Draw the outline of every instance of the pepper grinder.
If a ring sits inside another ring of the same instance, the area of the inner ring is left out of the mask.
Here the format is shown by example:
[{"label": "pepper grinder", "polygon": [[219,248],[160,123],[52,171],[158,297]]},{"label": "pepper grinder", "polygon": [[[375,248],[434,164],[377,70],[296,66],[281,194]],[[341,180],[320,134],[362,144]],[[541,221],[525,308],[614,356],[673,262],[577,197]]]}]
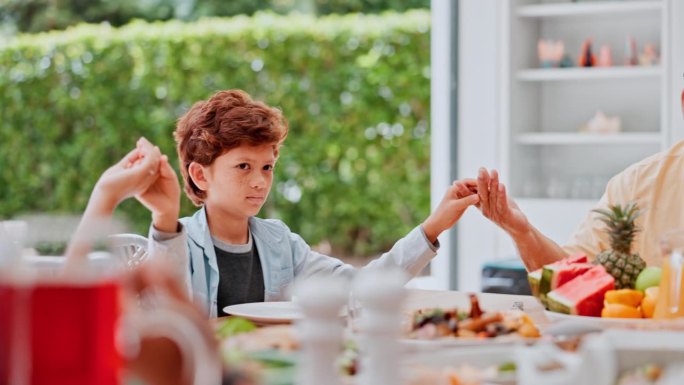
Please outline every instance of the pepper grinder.
[{"label": "pepper grinder", "polygon": [[354,281],[353,295],[357,298],[361,308],[359,323],[359,335],[358,339],[360,360],[358,385],[394,385],[401,384],[402,376],[399,370],[401,357],[399,342],[402,328],[402,304],[406,294],[404,287],[407,277],[404,271],[384,268],[376,269],[361,270]]},{"label": "pepper grinder", "polygon": [[295,322],[296,332],[301,345],[298,368],[298,385],[340,385],[339,372],[336,366],[337,359],[342,351],[343,333],[344,324],[341,315],[341,311],[347,300],[348,286],[348,280],[334,276],[313,276],[295,285],[295,301],[302,313],[303,317]]}]

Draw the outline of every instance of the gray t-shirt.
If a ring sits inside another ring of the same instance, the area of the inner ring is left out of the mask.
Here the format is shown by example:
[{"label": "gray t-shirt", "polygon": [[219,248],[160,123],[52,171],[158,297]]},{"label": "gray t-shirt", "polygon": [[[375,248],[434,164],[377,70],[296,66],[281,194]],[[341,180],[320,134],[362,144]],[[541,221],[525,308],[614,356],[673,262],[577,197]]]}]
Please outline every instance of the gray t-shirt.
[{"label": "gray t-shirt", "polygon": [[214,245],[219,273],[219,284],[217,296],[217,316],[225,316],[223,308],[230,305],[253,302],[263,302],[265,288],[262,268],[258,253],[250,234],[247,244],[239,245],[228,244],[212,236],[212,241]]}]

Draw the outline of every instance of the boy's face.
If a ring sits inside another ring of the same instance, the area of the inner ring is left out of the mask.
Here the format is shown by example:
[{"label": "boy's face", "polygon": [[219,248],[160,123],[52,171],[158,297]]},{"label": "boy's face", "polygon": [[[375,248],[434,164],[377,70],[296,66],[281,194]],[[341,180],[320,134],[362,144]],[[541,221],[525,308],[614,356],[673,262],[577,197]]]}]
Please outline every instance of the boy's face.
[{"label": "boy's face", "polygon": [[203,166],[206,180],[206,187],[207,197],[204,202],[207,208],[212,211],[213,215],[228,216],[241,219],[257,215],[267,198],[273,182],[273,172],[276,161],[273,144],[264,144],[266,145],[252,146],[244,145],[231,150],[216,158],[210,166]]}]

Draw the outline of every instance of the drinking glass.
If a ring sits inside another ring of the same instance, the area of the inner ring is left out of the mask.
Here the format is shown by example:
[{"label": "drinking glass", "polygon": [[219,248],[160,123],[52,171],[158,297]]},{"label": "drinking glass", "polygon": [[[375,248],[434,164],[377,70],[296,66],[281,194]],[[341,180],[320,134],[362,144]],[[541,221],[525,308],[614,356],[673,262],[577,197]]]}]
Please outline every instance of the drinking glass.
[{"label": "drinking glass", "polygon": [[666,319],[684,317],[684,287],[682,283],[684,271],[684,229],[676,229],[668,232],[661,237],[660,244],[662,273],[657,302],[654,315],[655,319]]},{"label": "drinking glass", "polygon": [[[109,258],[88,258],[89,262],[95,260],[99,266],[86,266],[77,273],[53,275],[29,265],[17,267],[11,275],[0,275],[0,384],[27,385],[68,385],[121,385],[125,359],[136,358],[144,340],[165,338],[174,342],[182,357],[182,372],[188,383],[206,384],[217,383],[221,372],[219,357],[200,330],[177,303],[159,295],[151,295],[150,307],[124,306],[122,299],[132,300],[126,289],[131,285],[126,279],[126,270],[116,274],[120,262],[109,254]],[[108,263],[108,268],[101,268]]]}]

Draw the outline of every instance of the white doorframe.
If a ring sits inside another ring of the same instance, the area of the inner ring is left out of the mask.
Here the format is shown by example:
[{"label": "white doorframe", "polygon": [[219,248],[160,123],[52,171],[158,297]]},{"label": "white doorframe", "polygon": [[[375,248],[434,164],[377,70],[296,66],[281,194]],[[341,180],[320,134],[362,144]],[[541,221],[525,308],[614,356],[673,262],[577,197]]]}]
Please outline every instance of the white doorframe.
[{"label": "white doorframe", "polygon": [[[431,201],[433,209],[441,200],[444,193],[454,178],[476,177],[479,166],[499,167],[498,109],[499,65],[498,43],[500,38],[499,14],[500,0],[432,0],[431,57]],[[440,237],[441,249],[431,265],[431,284],[437,288],[479,291],[481,266],[483,261],[492,256],[497,248],[497,229],[472,208],[464,216],[454,230],[447,232]],[[458,7],[457,33],[452,32],[454,7]],[[452,63],[454,47],[458,47],[458,63]],[[454,78],[452,74],[454,64],[457,68],[458,77]],[[452,108],[458,102],[458,113],[454,115]],[[468,241],[454,243],[455,239]],[[466,260],[457,256],[468,256]],[[459,41],[453,41],[456,34]]]}]

